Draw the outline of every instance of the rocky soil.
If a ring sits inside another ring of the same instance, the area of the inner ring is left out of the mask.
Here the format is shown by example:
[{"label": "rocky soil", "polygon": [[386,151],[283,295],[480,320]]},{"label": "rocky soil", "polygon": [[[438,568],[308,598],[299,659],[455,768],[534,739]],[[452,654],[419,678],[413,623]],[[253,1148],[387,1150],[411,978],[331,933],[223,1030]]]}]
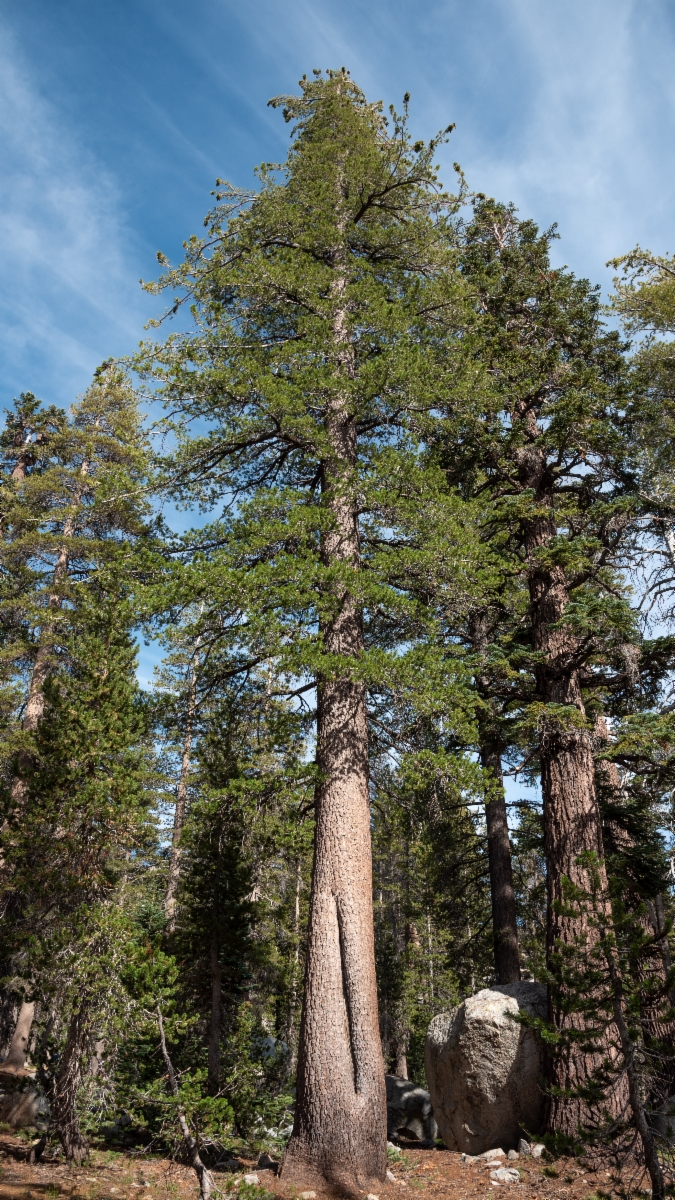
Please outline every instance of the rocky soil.
[{"label": "rocky soil", "polygon": [[[576,1160],[565,1159],[554,1162],[524,1158],[510,1164],[518,1167],[521,1181],[511,1184],[494,1184],[484,1163],[462,1164],[460,1154],[442,1150],[405,1149],[402,1161],[390,1163],[395,1180],[380,1188],[380,1200],[445,1200],[501,1200],[501,1194],[516,1200],[607,1200],[611,1197],[637,1196],[640,1186],[648,1196],[647,1183],[631,1172],[621,1177],[602,1166],[593,1170]],[[57,1161],[32,1166],[25,1161],[27,1143],[6,1133],[0,1136],[0,1200],[113,1200],[197,1200],[198,1189],[193,1171],[164,1158],[136,1153],[94,1152],[85,1167],[71,1170]],[[302,1189],[280,1182],[271,1171],[258,1171],[253,1160],[247,1161],[247,1170],[256,1172],[267,1199],[298,1200]],[[216,1171],[214,1200],[233,1194],[236,1177]],[[253,1200],[255,1192],[247,1187],[247,1200]],[[324,1200],[324,1194],[317,1192],[316,1200]]]}]

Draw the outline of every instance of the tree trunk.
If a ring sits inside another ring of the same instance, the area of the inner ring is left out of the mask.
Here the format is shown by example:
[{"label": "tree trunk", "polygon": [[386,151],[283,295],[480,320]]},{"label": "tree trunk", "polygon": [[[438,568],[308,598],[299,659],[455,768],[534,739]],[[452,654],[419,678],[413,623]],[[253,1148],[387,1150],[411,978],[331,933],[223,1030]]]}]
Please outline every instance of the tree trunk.
[{"label": "tree trunk", "polygon": [[405,1048],[397,1049],[395,1065],[395,1075],[400,1078],[407,1080],[409,1079],[407,1060],[407,1053]]},{"label": "tree trunk", "polygon": [[[547,960],[550,967],[557,946],[574,945],[577,939],[598,938],[584,914],[572,915],[562,910],[564,878],[588,892],[591,882],[588,870],[576,860],[587,851],[597,855],[601,893],[607,895],[601,819],[595,784],[595,766],[592,730],[588,727],[575,655],[578,650],[576,635],[563,623],[569,600],[569,587],[563,566],[542,559],[542,552],[558,536],[555,517],[545,513],[525,523],[532,640],[532,648],[540,657],[534,673],[538,700],[557,709],[552,715],[543,714],[539,724],[539,747],[544,813],[544,839],[547,870]],[[555,1091],[564,1093],[582,1088],[602,1061],[603,1054],[586,1053],[573,1043],[560,1052],[551,1054],[549,1081]],[[545,449],[531,444],[518,451],[521,483],[534,491],[538,508],[552,510],[553,482],[548,473]],[[593,1116],[580,1096],[549,1095],[547,1124],[550,1131],[573,1137]],[[549,988],[549,1018],[561,1032],[582,1027],[583,1017],[566,1010],[566,998],[561,989]],[[623,1105],[617,1093],[607,1098],[608,1108],[618,1113]],[[535,437],[539,433],[531,415],[525,419]],[[604,1053],[613,1055],[609,1040]]]},{"label": "tree trunk", "polygon": [[300,1037],[295,1125],[282,1170],[283,1177],[310,1181],[313,1174],[348,1191],[368,1190],[386,1174],[386,1105],[383,1062],[378,1029],[373,930],[365,699],[361,685],[346,681],[322,683],[319,704],[319,767],[322,779],[317,796],[315,848],[308,937],[305,991]]},{"label": "tree trunk", "polygon": [[500,750],[496,745],[485,744],[481,749],[481,763],[484,769],[489,770],[494,777],[496,785],[494,795],[485,803],[492,912],[494,959],[497,984],[507,984],[520,981],[520,968],[515,893],[513,883],[511,852]]},{"label": "tree trunk", "polygon": [[3,1071],[10,1069],[17,1072],[23,1070],[34,1016],[35,1006],[34,1001],[23,1001],[20,1008],[16,1024],[7,1055],[1,1064]]},{"label": "tree trunk", "polygon": [[54,1086],[52,1113],[55,1127],[67,1161],[80,1163],[87,1157],[89,1150],[88,1144],[81,1132],[76,1107],[77,1091],[80,1081],[82,1056],[84,1051],[88,1031],[87,1024],[87,1007],[84,1001],[73,1013],[70,1020],[65,1048],[61,1058]]},{"label": "tree trunk", "polygon": [[[339,573],[323,594],[320,624],[324,652],[338,664],[317,681],[317,759],[320,781],[317,787],[315,838],[303,1009],[300,1037],[294,1130],[280,1170],[285,1179],[334,1185],[350,1193],[370,1191],[386,1178],[386,1101],[383,1058],[379,1034],[374,949],[368,755],[368,727],[365,684],[353,678],[349,663],[357,670],[364,647],[362,611]],[[325,427],[333,454],[322,464],[322,493],[331,524],[322,537],[323,567],[358,572],[360,557],[358,518],[353,483],[356,460],[356,431],[346,391],[339,385],[327,404]],[[336,254],[337,277],[333,286],[335,365],[338,376],[353,378],[354,356],[347,325],[345,272]]]},{"label": "tree trunk", "polygon": [[220,1042],[221,1020],[222,972],[219,960],[219,949],[216,925],[218,912],[214,912],[214,927],[212,935],[210,953],[211,983],[211,1007],[208,1052],[208,1069],[207,1090],[210,1095],[217,1095],[220,1087]]},{"label": "tree trunk", "polygon": [[198,657],[201,639],[197,638],[190,672],[185,732],[182,754],[180,776],[177,788],[167,886],[164,905],[165,916],[167,921],[167,933],[171,934],[175,933],[176,917],[176,895],[180,876],[181,856],[181,838],[186,811],[196,697]]}]

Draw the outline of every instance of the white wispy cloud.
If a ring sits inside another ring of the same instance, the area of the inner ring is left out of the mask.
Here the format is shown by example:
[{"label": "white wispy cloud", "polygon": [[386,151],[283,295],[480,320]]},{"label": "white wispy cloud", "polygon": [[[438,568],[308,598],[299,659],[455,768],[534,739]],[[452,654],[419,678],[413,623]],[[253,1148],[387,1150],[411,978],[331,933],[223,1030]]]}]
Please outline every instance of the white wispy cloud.
[{"label": "white wispy cloud", "polygon": [[672,71],[674,37],[666,6],[658,0],[646,7],[637,0],[570,0],[564,5],[544,5],[535,0],[514,0],[511,6],[512,33],[520,48],[520,68],[528,77],[527,105],[518,105],[519,129],[500,142],[472,146],[467,161],[473,184],[517,202],[522,210],[546,223],[555,219],[560,224],[561,244],[558,254],[575,268],[607,283],[604,261],[641,241],[661,250],[672,242],[674,188],[672,144],[675,133],[675,76]]},{"label": "white wispy cloud", "polygon": [[0,383],[0,402],[4,405],[19,388],[43,392],[45,400],[68,403],[86,384],[89,373],[103,357],[129,349],[137,339],[147,304],[141,295],[129,248],[134,238],[124,224],[114,178],[84,149],[52,103],[41,92],[10,31],[0,25],[0,160],[4,163],[0,180],[0,256],[2,275],[0,294],[0,351],[4,367]]},{"label": "white wispy cloud", "polygon": [[553,254],[608,287],[605,261],[640,241],[657,249],[675,248],[672,232],[675,189],[672,148],[675,137],[675,16],[668,0],[567,0],[563,5],[534,0],[432,0],[421,6],[416,0],[375,0],[367,6],[356,0],[287,0],[283,7],[270,0],[236,8],[227,0],[212,0],[207,7],[217,20],[240,24],[256,61],[291,79],[313,66],[346,65],[370,94],[399,102],[404,88],[413,92],[412,120],[416,131],[429,133],[453,119],[458,127],[443,155],[445,182],[452,182],[452,158],[458,157],[467,172],[470,185],[517,204],[523,216],[532,216],[543,225],[558,221],[561,239]]}]

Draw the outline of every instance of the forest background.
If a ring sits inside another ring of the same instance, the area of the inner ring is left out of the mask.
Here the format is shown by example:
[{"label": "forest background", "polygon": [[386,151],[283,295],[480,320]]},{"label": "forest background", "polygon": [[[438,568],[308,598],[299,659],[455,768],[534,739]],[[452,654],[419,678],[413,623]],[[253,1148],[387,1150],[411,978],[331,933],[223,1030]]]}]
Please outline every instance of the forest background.
[{"label": "forest background", "polygon": [[[85,1124],[133,1110],[136,1122],[157,1134],[164,1119],[152,1050],[157,995],[165,998],[196,1120],[231,1139],[278,1135],[286,1111],[295,1063],[310,864],[313,734],[296,687],[290,706],[267,654],[240,661],[241,594],[234,600],[222,574],[239,564],[213,564],[213,547],[224,538],[218,523],[169,548],[148,507],[158,483],[127,378],[108,358],[71,416],[23,396],[3,433],[9,491],[2,522],[6,548],[5,755],[10,826],[4,870],[11,876],[5,1007],[8,1045],[22,1004],[38,1003],[32,1035],[46,1072],[57,1051],[63,1063],[76,1016],[82,1046],[99,1046],[107,1068],[89,1072]],[[505,450],[494,431],[455,480],[441,446],[436,467],[467,511],[434,510],[434,524],[415,531],[411,513],[402,514],[412,554],[442,537],[463,548],[465,578],[451,581],[464,597],[448,610],[442,575],[424,596],[410,594],[417,614],[402,634],[385,617],[373,645],[439,644],[439,628],[421,630],[419,604],[441,619],[453,667],[428,661],[390,692],[375,675],[373,777],[374,897],[381,1030],[388,1066],[422,1080],[421,1043],[429,1017],[495,976],[488,859],[482,819],[496,777],[480,738],[480,712],[496,700],[471,655],[487,653],[473,616],[490,610],[497,589],[501,621],[524,623],[517,585],[503,612],[504,574],[516,580],[514,527],[524,514],[501,514],[496,528],[467,491]],[[574,608],[575,634],[584,645],[581,657],[595,669],[609,733],[585,695],[598,753],[612,734],[624,795],[640,807],[631,876],[641,898],[668,909],[667,838],[669,819],[668,639],[644,636],[668,633],[668,434],[663,419],[670,388],[657,345],[637,359],[609,337],[600,369],[603,413],[612,412],[618,442],[592,447],[604,463],[598,489],[620,488],[588,516],[585,494],[582,557],[601,553],[595,581],[605,599]],[[538,292],[550,242],[504,207],[467,195],[452,269],[471,277],[489,317],[499,322],[494,291],[470,249],[473,241],[516,255],[508,284],[527,305],[553,304],[570,316],[564,272],[555,297]],[[545,856],[536,804],[525,791],[516,801],[513,843],[521,964],[541,978],[546,954]],[[539,768],[535,698],[509,686],[537,666],[511,629],[490,630],[486,645],[499,647],[501,761],[535,783]],[[133,638],[141,620],[165,642],[162,698],[148,704],[135,686]],[[186,492],[177,464],[163,466],[162,494],[213,510],[226,482],[193,481]],[[621,582],[633,571],[638,600],[655,579],[664,596],[656,629],[640,625],[635,599],[620,597]],[[576,284],[575,333],[587,353],[601,335],[593,293]],[[494,344],[483,329],[477,358],[494,372],[523,369],[522,345]],[[185,805],[181,869],[153,824],[163,799],[170,818]],[[671,315],[657,287],[656,302],[639,310],[633,332],[670,330]],[[563,414],[566,453],[588,455],[572,434],[581,416],[567,406]],[[473,376],[469,390],[489,413],[503,402]],[[134,1039],[110,1037],[134,1012]],[[455,297],[455,335],[469,320]],[[71,997],[58,1014],[54,1018],[53,996]],[[84,996],[92,1015],[80,1020]],[[63,548],[76,535],[77,554]]]}]

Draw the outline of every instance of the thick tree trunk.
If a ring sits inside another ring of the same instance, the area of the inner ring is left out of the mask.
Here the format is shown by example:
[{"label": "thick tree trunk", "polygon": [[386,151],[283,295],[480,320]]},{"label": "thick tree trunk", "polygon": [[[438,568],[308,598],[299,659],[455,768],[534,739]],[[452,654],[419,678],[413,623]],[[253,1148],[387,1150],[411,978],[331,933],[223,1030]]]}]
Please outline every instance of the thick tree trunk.
[{"label": "thick tree trunk", "polygon": [[89,1150],[88,1144],[80,1129],[76,1106],[77,1092],[80,1080],[82,1058],[88,1033],[86,1001],[71,1016],[65,1046],[54,1085],[52,1113],[55,1128],[68,1162],[80,1163],[87,1157]]},{"label": "thick tree trunk", "polygon": [[319,707],[319,767],[322,778],[317,797],[315,856],[310,906],[305,991],[299,1053],[295,1125],[282,1170],[282,1176],[311,1182],[312,1174],[348,1191],[368,1190],[386,1174],[386,1103],[382,1054],[378,1028],[373,929],[365,699],[361,684],[342,681],[322,683]]},{"label": "thick tree trunk", "polygon": [[[563,624],[569,601],[569,586],[563,566],[542,559],[542,553],[558,534],[555,518],[544,513],[527,523],[525,529],[533,649],[540,657],[535,673],[538,700],[555,710],[541,717],[539,746],[544,813],[544,837],[547,872],[547,959],[550,966],[557,947],[572,946],[580,939],[597,939],[585,915],[572,915],[563,908],[565,878],[586,891],[592,883],[587,868],[577,861],[587,851],[597,855],[601,894],[607,895],[601,819],[595,784],[594,738],[587,722],[575,656],[579,648],[574,633]],[[572,1136],[594,1116],[580,1097],[561,1094],[583,1088],[606,1054],[613,1054],[609,1042],[595,1054],[585,1052],[573,1043],[566,1045],[564,1049],[551,1055],[549,1082],[557,1093],[549,1096],[547,1125],[550,1131]],[[518,451],[521,482],[534,491],[540,509],[552,509],[553,480],[548,476],[545,450],[532,444]],[[566,998],[561,989],[549,988],[549,1018],[561,1032],[579,1028],[583,1018],[566,1010]],[[625,1099],[617,1090],[605,1100],[608,1108],[618,1114]],[[535,423],[531,432],[538,434]]]},{"label": "thick tree trunk", "polygon": [[496,785],[494,795],[485,803],[492,912],[494,959],[496,977],[498,985],[520,981],[520,968],[515,894],[513,880],[511,853],[500,751],[498,746],[487,743],[481,747],[481,765],[493,775]]},{"label": "thick tree trunk", "polygon": [[23,1001],[20,1008],[15,1028],[9,1046],[8,1053],[0,1065],[3,1071],[22,1071],[25,1065],[25,1061],[36,1004],[32,1001]]},{"label": "thick tree trunk", "polygon": [[[594,783],[594,759],[590,730],[565,731],[554,727],[544,732],[545,751],[542,755],[542,788],[544,800],[544,828],[547,869],[547,957],[550,964],[557,947],[573,946],[578,939],[596,940],[597,934],[584,915],[572,915],[558,908],[564,903],[563,882],[565,878],[586,891],[591,883],[587,869],[576,860],[585,852],[592,852],[598,858],[601,892],[607,895],[607,882],[604,869],[601,824]],[[573,1043],[551,1057],[550,1082],[555,1089],[572,1090],[583,1088],[604,1057],[601,1048],[597,1054],[585,1053]],[[579,1096],[550,1095],[548,1123],[550,1130],[575,1137],[580,1127],[593,1119],[585,1101]],[[573,1012],[566,1012],[566,997],[562,989],[551,988],[549,1017],[560,1031],[582,1028],[582,1018]],[[622,1108],[620,1097],[606,1097],[609,1110]],[[577,706],[583,714],[580,698]]]},{"label": "thick tree trunk", "polygon": [[[317,760],[320,776],[316,798],[316,824],[303,1011],[300,1036],[295,1123],[280,1173],[287,1179],[330,1184],[351,1193],[371,1190],[386,1178],[386,1102],[384,1068],[378,1024],[373,922],[368,753],[368,728],[365,687],[349,670],[350,660],[356,669],[364,648],[362,612],[346,583],[338,579],[322,597],[329,613],[320,617],[324,652],[341,665],[318,682],[317,719]],[[322,538],[323,567],[358,571],[360,554],[358,520],[352,477],[356,462],[356,431],[346,392],[339,388],[328,402],[325,423],[332,454],[322,468],[322,490],[331,525]],[[334,335],[336,372],[344,378],[353,377],[353,349],[348,335],[344,272],[336,255]]]},{"label": "thick tree trunk", "polygon": [[217,1095],[220,1087],[220,1044],[221,1022],[222,974],[219,958],[219,949],[217,933],[215,925],[218,913],[214,913],[214,929],[211,940],[210,957],[211,983],[211,1006],[208,1051],[208,1069],[207,1088],[210,1095]]}]

